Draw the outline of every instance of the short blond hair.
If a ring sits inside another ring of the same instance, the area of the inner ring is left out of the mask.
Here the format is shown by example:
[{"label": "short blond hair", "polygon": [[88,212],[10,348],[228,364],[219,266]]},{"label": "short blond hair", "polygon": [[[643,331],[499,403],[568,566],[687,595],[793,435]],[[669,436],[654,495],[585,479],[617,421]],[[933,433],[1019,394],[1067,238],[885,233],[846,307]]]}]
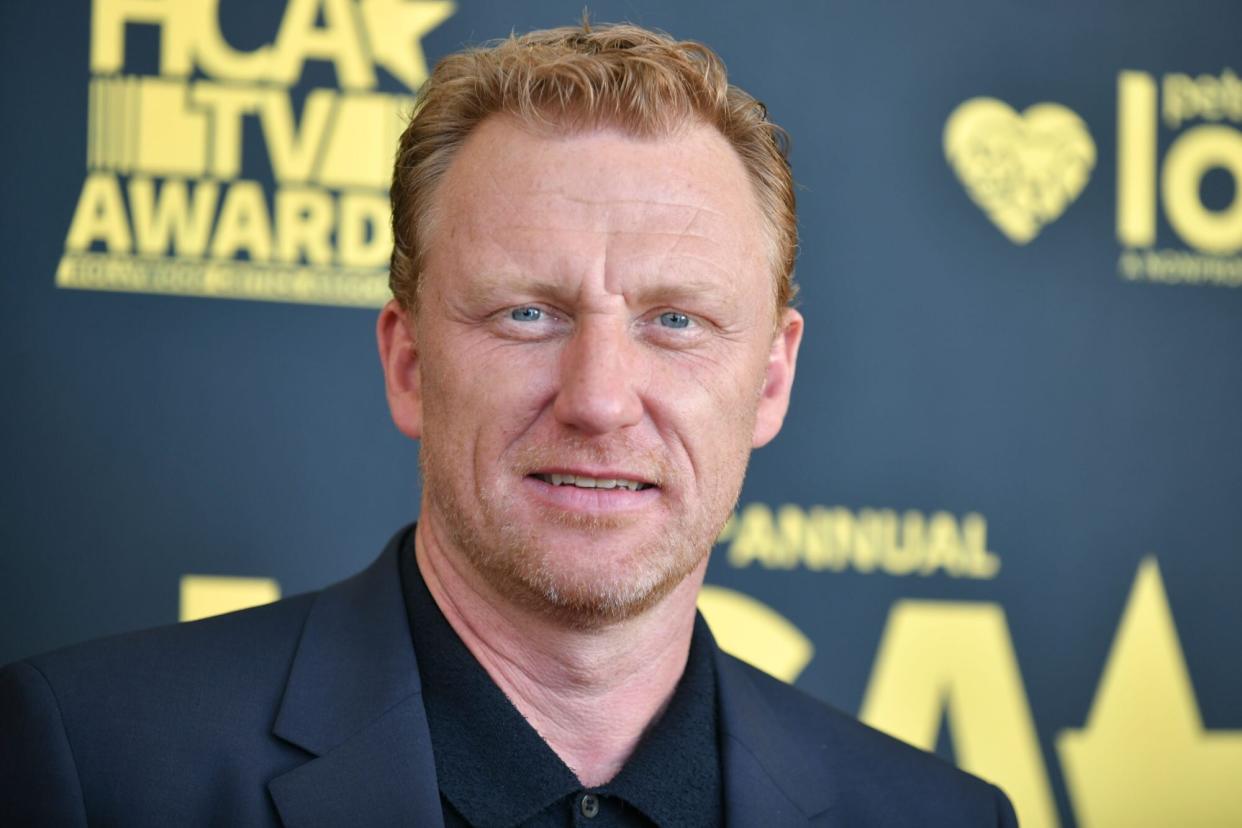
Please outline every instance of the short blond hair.
[{"label": "short blond hair", "polygon": [[394,246],[389,281],[393,295],[407,311],[416,307],[436,187],[471,131],[492,114],[506,114],[530,126],[552,126],[571,130],[610,126],[643,137],[666,136],[688,122],[700,121],[716,127],[738,154],[750,178],[768,234],[776,308],[787,306],[795,292],[793,273],[797,244],[794,186],[788,160],[788,139],[785,131],[768,119],[765,106],[745,91],[729,83],[723,63],[709,47],[628,24],[592,26],[585,18],[581,26],[536,31],[455,53],[441,60],[419,93],[411,120],[401,137],[395,161],[391,195]]}]

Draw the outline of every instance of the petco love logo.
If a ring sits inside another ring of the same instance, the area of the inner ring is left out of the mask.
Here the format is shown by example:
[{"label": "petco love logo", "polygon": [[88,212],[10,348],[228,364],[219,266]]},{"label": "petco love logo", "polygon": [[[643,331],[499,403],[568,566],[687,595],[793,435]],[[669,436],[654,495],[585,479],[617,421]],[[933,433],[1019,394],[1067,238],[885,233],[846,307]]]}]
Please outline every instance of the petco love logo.
[{"label": "petco love logo", "polygon": [[1051,103],[1036,104],[1020,115],[1003,102],[988,98],[975,98],[960,105],[950,116],[943,137],[945,155],[971,197],[1005,235],[1017,245],[1032,241],[1044,225],[1058,218],[1086,185],[1096,159],[1095,145],[1082,120],[1067,108]]},{"label": "petco love logo", "polygon": [[[1125,280],[1242,286],[1242,153],[1242,81],[1227,67],[1218,75],[1165,74],[1161,81],[1142,71],[1121,71],[1117,81],[1116,237],[1121,246],[1117,269]],[[1038,103],[1019,113],[1002,101],[983,97],[966,100],[950,114],[942,134],[945,156],[970,197],[1007,238],[1024,246],[1064,213],[1086,187],[1097,160],[1097,149],[1086,124],[1076,113],[1057,103]]]}]

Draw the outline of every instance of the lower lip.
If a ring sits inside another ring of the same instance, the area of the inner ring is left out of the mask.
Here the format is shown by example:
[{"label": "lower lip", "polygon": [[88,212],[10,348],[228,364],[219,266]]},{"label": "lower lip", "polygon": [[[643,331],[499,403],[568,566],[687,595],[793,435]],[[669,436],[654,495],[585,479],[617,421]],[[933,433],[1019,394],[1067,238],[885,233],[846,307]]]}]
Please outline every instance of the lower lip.
[{"label": "lower lip", "polygon": [[636,491],[620,488],[607,489],[597,488],[583,488],[571,485],[554,485],[532,476],[526,476],[523,483],[538,500],[568,511],[587,513],[620,513],[639,510],[649,506],[659,497],[660,489],[655,486]]}]

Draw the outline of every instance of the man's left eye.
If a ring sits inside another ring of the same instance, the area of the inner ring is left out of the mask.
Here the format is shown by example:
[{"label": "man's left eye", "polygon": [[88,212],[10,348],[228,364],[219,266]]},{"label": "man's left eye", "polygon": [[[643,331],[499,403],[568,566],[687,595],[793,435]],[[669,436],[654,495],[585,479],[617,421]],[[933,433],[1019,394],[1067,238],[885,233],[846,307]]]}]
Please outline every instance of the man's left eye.
[{"label": "man's left eye", "polygon": [[667,311],[659,315],[660,324],[665,327],[678,329],[688,327],[690,323],[690,319],[688,315],[683,313],[672,311]]}]

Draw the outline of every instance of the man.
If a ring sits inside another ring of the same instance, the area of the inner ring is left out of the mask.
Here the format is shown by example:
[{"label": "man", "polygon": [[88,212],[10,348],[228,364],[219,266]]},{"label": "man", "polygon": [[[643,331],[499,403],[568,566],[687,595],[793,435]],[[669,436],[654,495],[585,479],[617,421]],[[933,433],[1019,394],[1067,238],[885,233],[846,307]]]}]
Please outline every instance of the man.
[{"label": "man", "polygon": [[393,421],[420,444],[425,495],[417,528],[400,532],[369,571],[320,593],[198,623],[111,639],[10,666],[0,687],[4,745],[0,763],[4,824],[243,825],[995,825],[1015,822],[1003,793],[941,761],[877,733],[720,653],[694,608],[711,545],[737,499],[749,453],[776,436],[786,412],[803,324],[789,303],[796,236],[792,184],[779,132],[753,98],[727,83],[722,65],[707,49],[633,27],[583,28],[535,33],[447,58],[434,72],[399,149],[393,183],[393,300],[379,315],[378,342]]}]

